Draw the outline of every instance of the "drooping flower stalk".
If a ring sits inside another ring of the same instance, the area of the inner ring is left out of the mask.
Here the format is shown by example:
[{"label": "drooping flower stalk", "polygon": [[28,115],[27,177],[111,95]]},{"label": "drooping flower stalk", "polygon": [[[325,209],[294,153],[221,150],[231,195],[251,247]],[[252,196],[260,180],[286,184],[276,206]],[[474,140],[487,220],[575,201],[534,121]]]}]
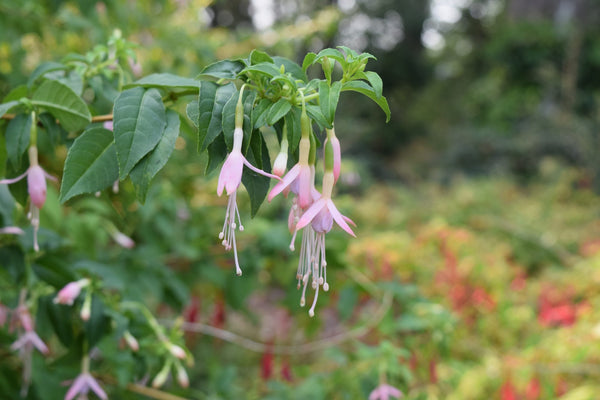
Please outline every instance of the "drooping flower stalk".
[{"label": "drooping flower stalk", "polygon": [[220,172],[217,191],[220,197],[225,189],[229,198],[223,228],[219,234],[219,238],[227,251],[233,249],[237,276],[242,275],[242,271],[240,267],[237,252],[235,233],[235,229],[244,230],[237,205],[236,196],[237,190],[241,182],[244,165],[255,172],[268,177],[280,180],[278,176],[266,172],[251,165],[243,155],[241,151],[243,142],[243,119],[244,114],[242,101],[244,86],[242,86],[236,107],[235,120],[235,126],[233,138],[233,146],[232,150],[227,157]]}]

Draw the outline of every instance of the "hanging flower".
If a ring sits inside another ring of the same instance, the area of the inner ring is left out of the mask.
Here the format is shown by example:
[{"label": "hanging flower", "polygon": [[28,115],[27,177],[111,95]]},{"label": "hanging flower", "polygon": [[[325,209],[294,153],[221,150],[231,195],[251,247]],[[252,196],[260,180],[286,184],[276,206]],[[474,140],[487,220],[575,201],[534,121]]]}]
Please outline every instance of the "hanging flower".
[{"label": "hanging flower", "polygon": [[388,400],[392,397],[397,399],[403,397],[402,392],[398,389],[390,385],[384,383],[379,386],[372,391],[369,396],[368,400]]},{"label": "hanging flower", "polygon": [[65,396],[65,400],[70,400],[74,399],[78,394],[83,398],[87,398],[87,394],[88,394],[90,390],[94,392],[99,399],[106,400],[108,399],[108,397],[102,388],[98,383],[94,377],[88,372],[83,372],[79,375],[78,375],[69,389]]},{"label": "hanging flower", "polygon": [[37,148],[34,147],[30,147],[29,152],[31,165],[25,173],[15,178],[0,180],[0,184],[11,184],[21,180],[27,176],[28,190],[31,202],[31,208],[28,216],[34,229],[34,250],[39,252],[39,247],[37,238],[37,234],[39,229],[39,211],[43,206],[46,200],[46,194],[47,190],[46,183],[46,179],[50,179],[56,182],[56,178],[46,173],[37,163]]},{"label": "hanging flower", "polygon": [[243,275],[240,267],[237,252],[235,233],[235,229],[244,230],[240,217],[236,199],[237,191],[241,183],[243,169],[244,165],[253,171],[264,176],[280,180],[278,176],[266,172],[253,166],[243,155],[241,151],[243,142],[243,107],[242,103],[243,87],[240,92],[235,115],[235,126],[233,138],[233,146],[232,150],[227,157],[220,172],[218,182],[217,193],[220,197],[225,189],[229,197],[226,212],[224,224],[219,236],[226,250],[230,250],[233,248],[237,276]]},{"label": "hanging flower", "polygon": [[90,280],[85,278],[80,280],[71,282],[64,286],[58,293],[54,300],[54,303],[59,304],[68,305],[72,305],[74,301],[79,295],[82,289],[90,284]]}]

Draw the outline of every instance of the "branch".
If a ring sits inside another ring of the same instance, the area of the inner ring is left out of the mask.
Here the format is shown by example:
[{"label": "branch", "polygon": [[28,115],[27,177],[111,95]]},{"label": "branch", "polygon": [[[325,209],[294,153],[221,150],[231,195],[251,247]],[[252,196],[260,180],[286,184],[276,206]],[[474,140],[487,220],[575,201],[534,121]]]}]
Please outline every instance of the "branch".
[{"label": "branch", "polygon": [[[191,323],[185,322],[180,325],[182,329],[189,332],[201,333],[221,339],[237,345],[251,351],[262,353],[269,351],[275,354],[284,354],[288,355],[303,354],[318,351],[352,339],[356,339],[362,337],[379,324],[391,306],[393,296],[389,293],[385,293],[382,299],[381,305],[366,324],[351,330],[319,340],[298,345],[276,345],[259,342],[226,330],[217,328],[203,323]],[[162,321],[168,326],[172,326],[176,324],[174,321]]]},{"label": "branch", "polygon": [[[91,119],[91,123],[98,122],[113,121],[113,114],[104,114],[106,115],[102,115],[94,116]],[[3,119],[10,120],[14,119],[16,115],[14,114],[4,114],[0,119]],[[59,121],[56,122],[59,123]]]}]

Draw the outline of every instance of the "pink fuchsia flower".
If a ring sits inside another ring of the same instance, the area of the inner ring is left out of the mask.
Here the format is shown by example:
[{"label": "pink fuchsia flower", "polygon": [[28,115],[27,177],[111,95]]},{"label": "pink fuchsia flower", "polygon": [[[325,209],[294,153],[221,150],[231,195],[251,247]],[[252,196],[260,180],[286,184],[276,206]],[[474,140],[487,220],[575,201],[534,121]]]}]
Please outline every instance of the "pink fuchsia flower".
[{"label": "pink fuchsia flower", "polygon": [[82,289],[90,284],[90,279],[82,279],[80,280],[71,282],[64,286],[58,293],[54,300],[54,303],[59,304],[68,305],[72,305],[74,301],[79,295]]},{"label": "pink fuchsia flower", "polygon": [[135,243],[133,239],[121,232],[117,230],[116,230],[112,233],[112,237],[115,241],[118,244],[122,247],[127,249],[131,249],[135,247]]},{"label": "pink fuchsia flower", "polygon": [[21,228],[12,226],[10,226],[6,227],[0,228],[0,234],[7,234],[20,235],[24,234],[24,232]]},{"label": "pink fuchsia flower", "polygon": [[255,172],[270,178],[280,179],[278,176],[270,174],[251,165],[242,154],[241,151],[243,140],[243,131],[241,127],[236,127],[234,131],[233,149],[226,159],[220,172],[218,182],[217,193],[220,197],[225,189],[229,198],[223,228],[219,234],[222,243],[226,250],[233,249],[237,275],[241,275],[242,271],[239,265],[235,235],[235,229],[239,226],[240,232],[244,229],[240,217],[236,199],[237,190],[241,183],[243,169],[244,165]]},{"label": "pink fuchsia flower", "polygon": [[86,399],[88,394],[90,390],[94,392],[99,399],[106,400],[109,398],[93,376],[88,372],[83,372],[77,376],[73,383],[67,392],[65,396],[65,400],[70,400],[74,399],[78,395]]},{"label": "pink fuchsia flower", "polygon": [[16,341],[12,343],[11,348],[13,350],[30,350],[35,347],[39,351],[46,356],[49,352],[49,350],[45,343],[42,341],[35,331],[31,330],[32,331],[25,331]]},{"label": "pink fuchsia flower", "polygon": [[[46,179],[56,180],[56,178],[48,174],[36,163],[31,165],[25,173],[15,178],[0,180],[0,184],[11,184],[21,180],[27,175],[28,191],[31,201],[31,210],[28,216],[34,229],[34,247],[35,251],[39,251],[39,247],[37,239],[37,235],[39,228],[39,209],[41,209],[45,203],[47,190]],[[32,152],[36,155],[33,158],[31,154],[33,149],[34,148],[30,148],[30,159],[37,161],[37,149]]]},{"label": "pink fuchsia flower", "polygon": [[309,207],[312,201],[311,188],[311,168],[308,162],[308,155],[310,151],[310,141],[307,137],[300,140],[299,151],[299,162],[293,167],[288,172],[282,179],[282,181],[277,183],[271,190],[268,196],[268,201],[270,201],[277,195],[287,189],[298,195],[298,206],[303,209],[305,209]]},{"label": "pink fuchsia flower", "polygon": [[344,216],[339,212],[331,199],[331,196],[334,183],[333,171],[327,171],[324,176],[323,181],[323,193],[301,216],[296,225],[296,231],[306,227],[310,224],[315,233],[313,239],[308,237],[306,246],[308,246],[306,255],[301,253],[301,257],[300,261],[302,268],[300,271],[300,264],[297,275],[302,274],[302,278],[304,285],[303,295],[301,301],[301,306],[304,302],[304,298],[306,289],[310,275],[312,275],[312,286],[315,291],[315,296],[309,312],[310,317],[314,316],[314,312],[319,292],[319,287],[323,285],[323,290],[328,291],[329,287],[326,277],[326,257],[325,234],[331,230],[334,221],[348,233],[355,237],[354,231],[348,226],[348,222],[354,224],[350,219]]},{"label": "pink fuchsia flower", "polygon": [[374,389],[370,394],[368,400],[389,400],[390,397],[395,398],[399,398],[403,397],[402,392],[398,389],[390,385],[386,384],[382,384]]}]

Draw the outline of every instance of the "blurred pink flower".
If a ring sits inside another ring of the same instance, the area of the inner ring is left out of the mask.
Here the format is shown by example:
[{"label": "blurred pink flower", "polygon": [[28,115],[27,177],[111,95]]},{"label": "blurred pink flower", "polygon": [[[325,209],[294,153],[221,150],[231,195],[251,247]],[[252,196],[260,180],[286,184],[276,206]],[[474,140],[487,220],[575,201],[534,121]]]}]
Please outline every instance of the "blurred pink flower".
[{"label": "blurred pink flower", "polygon": [[72,305],[74,301],[79,295],[81,291],[84,287],[88,286],[90,282],[89,279],[82,279],[80,280],[71,282],[64,286],[58,293],[54,300],[54,303],[68,305]]},{"label": "blurred pink flower", "polygon": [[21,228],[13,226],[7,226],[9,227],[0,228],[0,234],[9,234],[20,235],[24,234],[24,232]]},{"label": "blurred pink flower", "polygon": [[386,384],[382,384],[374,389],[370,394],[368,400],[388,400],[392,397],[395,398],[399,398],[403,397],[402,392],[398,389],[390,385]]},{"label": "blurred pink flower", "polygon": [[46,179],[56,180],[56,178],[48,174],[38,165],[34,164],[29,167],[25,173],[15,178],[0,180],[0,184],[11,184],[21,180],[27,175],[28,191],[31,201],[31,210],[28,216],[34,229],[34,247],[35,251],[39,251],[39,247],[37,239],[37,233],[39,229],[39,211],[43,206],[46,200],[46,194],[47,190],[46,183]]},{"label": "blurred pink flower", "polygon": [[77,376],[73,383],[67,392],[65,396],[65,400],[70,400],[74,399],[79,394],[82,398],[87,398],[87,394],[91,389],[101,400],[107,400],[108,398],[104,391],[92,375],[88,372],[84,372]]},{"label": "blurred pink flower", "polygon": [[135,247],[135,243],[132,238],[119,231],[115,231],[112,233],[112,237],[115,241],[118,244],[122,247],[127,249],[131,249]]}]

